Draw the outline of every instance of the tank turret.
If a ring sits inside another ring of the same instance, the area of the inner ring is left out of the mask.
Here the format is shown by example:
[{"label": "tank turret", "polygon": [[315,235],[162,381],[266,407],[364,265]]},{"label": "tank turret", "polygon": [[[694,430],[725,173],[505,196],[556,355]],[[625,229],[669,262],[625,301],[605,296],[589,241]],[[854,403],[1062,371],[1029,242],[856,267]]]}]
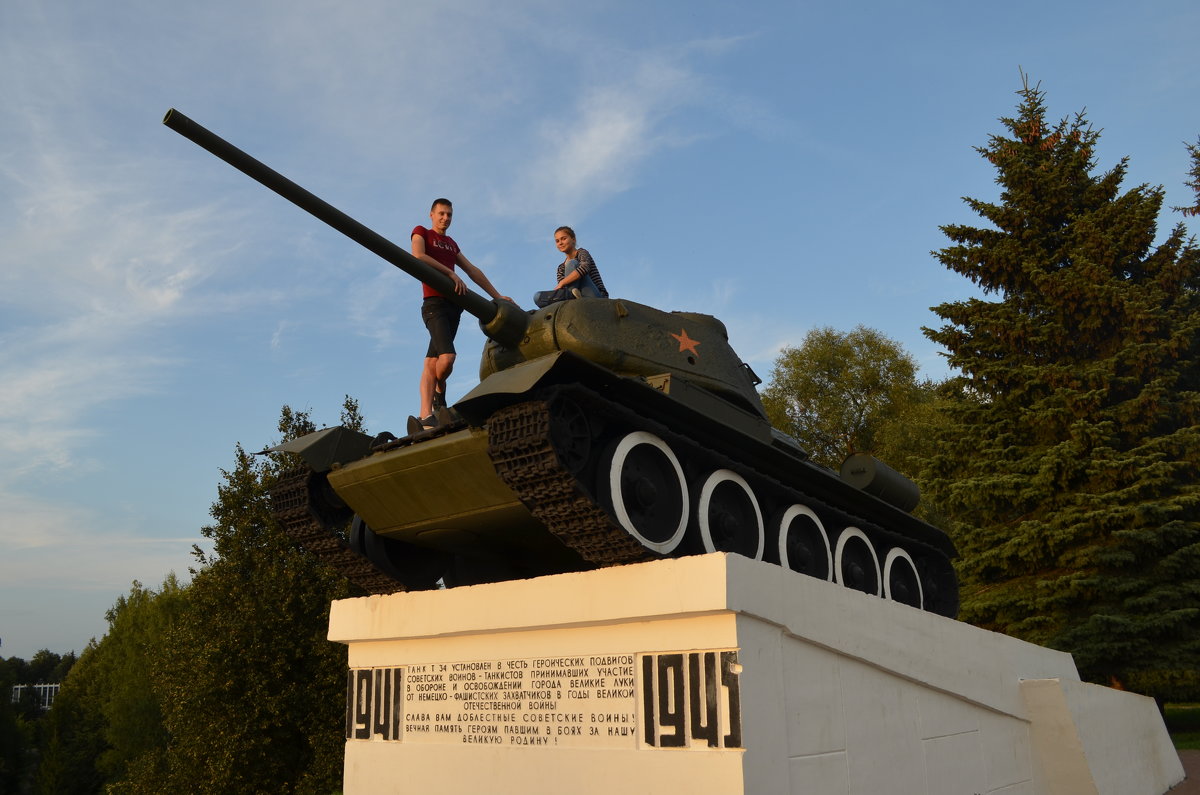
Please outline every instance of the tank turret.
[{"label": "tank turret", "polygon": [[952,544],[943,532],[910,514],[918,499],[915,484],[869,456],[854,456],[840,474],[811,462],[799,442],[770,425],[756,390],[759,379],[730,346],[724,323],[707,314],[665,311],[621,298],[578,298],[527,312],[507,302],[454,293],[448,277],[172,109],[164,123],[477,316],[488,340],[481,359],[480,383],[453,407],[453,416],[440,427],[398,438],[386,433],[373,438],[342,428],[326,429],[273,449],[294,454],[304,463],[272,492],[276,518],[300,543],[373,593],[479,582],[717,551],[737,553],[922,609],[953,617],[959,607]]}]

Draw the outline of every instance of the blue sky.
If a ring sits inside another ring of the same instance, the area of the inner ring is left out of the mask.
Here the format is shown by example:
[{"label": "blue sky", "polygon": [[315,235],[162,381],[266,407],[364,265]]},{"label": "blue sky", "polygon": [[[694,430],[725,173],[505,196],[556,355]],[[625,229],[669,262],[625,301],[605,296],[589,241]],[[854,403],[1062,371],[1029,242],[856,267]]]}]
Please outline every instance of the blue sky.
[{"label": "blue sky", "polygon": [[[192,3],[7,0],[0,10],[0,402],[0,657],[79,650],[106,630],[104,613],[135,579],[155,588],[170,570],[185,578],[220,477],[238,442],[255,451],[271,441],[281,405],[310,410],[318,424],[336,424],[343,394],[358,398],[370,430],[400,430],[417,407],[416,379],[426,340],[419,318],[419,288],[405,276],[161,125],[173,106],[402,246],[436,195],[455,200],[454,238],[500,289],[529,308],[531,293],[553,284],[553,228],[569,223],[595,258],[613,295],[663,308],[707,312],[726,321],[734,347],[765,378],[781,346],[799,344],[813,327],[869,325],[903,344],[932,378],[948,374],[936,349],[919,331],[938,322],[928,307],[970,295],[970,286],[929,255],[946,243],[938,225],[975,221],[960,197],[996,198],[993,170],[975,152],[1014,110],[1021,68],[1044,89],[1054,119],[1083,110],[1103,133],[1097,155],[1104,170],[1130,156],[1128,183],[1165,186],[1168,206],[1190,204],[1185,145],[1200,136],[1200,75],[1194,49],[1200,9],[1192,0],[1125,2],[898,3],[526,2],[277,1]],[[464,322],[451,398],[474,386],[482,335]]]}]

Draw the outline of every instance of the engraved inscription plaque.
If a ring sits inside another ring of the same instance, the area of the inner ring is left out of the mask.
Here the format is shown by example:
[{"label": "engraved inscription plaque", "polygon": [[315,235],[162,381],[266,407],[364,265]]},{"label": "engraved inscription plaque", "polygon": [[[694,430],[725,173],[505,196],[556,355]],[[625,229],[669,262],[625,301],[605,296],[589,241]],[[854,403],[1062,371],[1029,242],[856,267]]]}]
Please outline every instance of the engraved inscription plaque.
[{"label": "engraved inscription plaque", "polygon": [[346,739],[351,740],[539,747],[740,749],[740,701],[736,650],[690,652],[593,654],[413,664],[389,668],[350,669],[347,683]]}]

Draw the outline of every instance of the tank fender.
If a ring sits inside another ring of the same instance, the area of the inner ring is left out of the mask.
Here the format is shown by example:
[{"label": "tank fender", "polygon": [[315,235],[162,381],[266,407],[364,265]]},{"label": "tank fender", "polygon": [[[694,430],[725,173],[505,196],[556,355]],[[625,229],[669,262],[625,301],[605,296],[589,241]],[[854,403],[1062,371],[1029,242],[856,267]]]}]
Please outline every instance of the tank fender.
[{"label": "tank fender", "polygon": [[454,408],[473,426],[482,426],[493,412],[547,385],[565,383],[586,383],[591,387],[599,389],[622,380],[620,376],[581,357],[569,352],[559,351],[492,373],[455,404]]},{"label": "tank fender", "polygon": [[341,465],[364,458],[369,454],[373,438],[367,435],[340,425],[320,430],[267,449],[262,452],[286,452],[298,454],[314,472],[328,472],[336,465]]}]

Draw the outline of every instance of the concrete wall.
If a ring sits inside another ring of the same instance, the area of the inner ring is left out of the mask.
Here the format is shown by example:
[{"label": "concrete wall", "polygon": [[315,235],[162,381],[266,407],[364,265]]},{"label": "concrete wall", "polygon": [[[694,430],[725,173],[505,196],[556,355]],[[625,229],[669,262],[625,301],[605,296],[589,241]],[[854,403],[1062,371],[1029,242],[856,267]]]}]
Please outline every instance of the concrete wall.
[{"label": "concrete wall", "polygon": [[[554,657],[601,661],[615,655],[636,657],[636,696],[603,700],[608,690],[575,690],[584,700],[522,704],[511,720],[558,721],[584,714],[584,737],[546,735],[540,747],[514,745],[521,737],[493,736],[505,744],[477,745],[464,740],[475,712],[450,707],[488,707],[452,701],[422,724],[416,701],[405,704],[405,732],[346,740],[346,795],[412,792],[435,787],[440,792],[607,793],[622,792],[1011,794],[1107,793],[1158,795],[1184,777],[1152,701],[1080,682],[1071,657],[734,555],[715,554],[526,581],[340,601],[333,605],[329,637],[349,645],[351,670],[400,668],[410,700],[418,672],[473,661],[494,670],[542,665]],[[657,700],[675,681],[658,666],[688,658],[685,678],[697,692],[688,706]],[[722,687],[704,686],[703,659],[730,659],[737,653]],[[720,739],[698,740],[695,719],[720,713]],[[350,688],[347,725],[362,721],[370,706]],[[619,714],[635,724],[636,733],[614,737],[604,722]],[[682,747],[662,747],[675,730],[666,724],[693,727]],[[674,705],[681,710],[672,720],[663,717]],[[716,652],[692,657],[674,652]]]}]

